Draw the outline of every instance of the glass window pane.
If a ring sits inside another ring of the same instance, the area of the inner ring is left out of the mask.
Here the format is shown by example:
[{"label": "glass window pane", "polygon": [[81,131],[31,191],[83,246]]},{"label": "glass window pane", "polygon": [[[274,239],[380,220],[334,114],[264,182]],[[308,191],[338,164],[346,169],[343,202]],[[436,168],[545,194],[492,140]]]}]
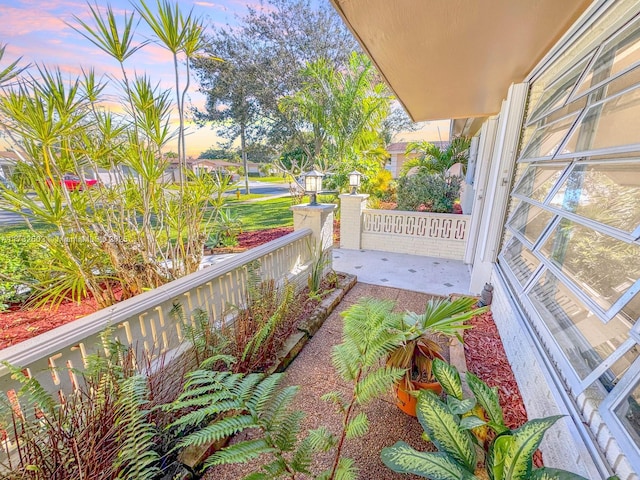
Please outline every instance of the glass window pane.
[{"label": "glass window pane", "polygon": [[528,281],[535,270],[536,270],[540,263],[536,256],[529,250],[523,246],[521,242],[513,237],[504,249],[503,254],[508,266],[515,276],[521,286],[524,286]]},{"label": "glass window pane", "polygon": [[630,324],[619,316],[614,317],[611,321],[605,324],[592,312],[557,278],[551,272],[547,272],[533,288],[529,294],[531,301],[567,359],[573,367],[577,375],[583,379],[591,372],[629,337]]},{"label": "glass window pane", "polygon": [[558,121],[539,128],[533,134],[521,157],[523,159],[552,157],[557,151],[575,120],[578,114],[573,114]]},{"label": "glass window pane", "polygon": [[636,63],[640,61],[640,18],[605,44],[593,65],[576,90],[576,95],[579,95],[596,85],[612,77]]},{"label": "glass window pane", "polygon": [[640,293],[638,293],[624,306],[621,313],[627,318],[630,322],[635,324],[636,321],[640,319]]},{"label": "glass window pane", "polygon": [[562,106],[572,90],[586,66],[587,62],[591,59],[592,55],[588,56],[569,70],[555,82],[545,89],[535,107],[531,110],[531,114],[528,116],[528,120],[533,120]]},{"label": "glass window pane", "polygon": [[586,114],[581,120],[577,128],[572,132],[571,136],[560,154],[567,154],[585,151],[603,149],[613,147],[640,144],[640,130],[637,125],[637,120],[640,116],[640,88],[635,89],[589,108]]},{"label": "glass window pane", "polygon": [[640,246],[624,242],[582,226],[563,218],[539,251],[556,265],[598,304],[605,310],[609,309],[618,299],[640,276]]},{"label": "glass window pane", "polygon": [[616,415],[635,443],[640,447],[640,382],[618,406],[615,410]]},{"label": "glass window pane", "polygon": [[523,175],[521,180],[515,188],[514,193],[520,194],[542,203],[552,189],[566,167],[566,164],[558,165],[530,164]]},{"label": "glass window pane", "polygon": [[600,383],[604,386],[607,391],[611,391],[640,354],[640,349],[637,344],[632,347],[619,359],[609,368],[603,372],[603,373],[599,378]]},{"label": "glass window pane", "polygon": [[520,233],[529,241],[534,245],[537,240],[545,229],[554,215],[547,211],[523,201],[518,205],[509,221],[509,225]]},{"label": "glass window pane", "polygon": [[640,223],[640,158],[637,163],[576,164],[550,203],[553,206],[631,233]]}]

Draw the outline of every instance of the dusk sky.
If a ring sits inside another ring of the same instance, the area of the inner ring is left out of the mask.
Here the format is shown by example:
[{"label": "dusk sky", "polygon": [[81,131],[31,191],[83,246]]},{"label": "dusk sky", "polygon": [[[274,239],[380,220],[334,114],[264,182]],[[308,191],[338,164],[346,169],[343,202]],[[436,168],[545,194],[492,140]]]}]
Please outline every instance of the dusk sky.
[{"label": "dusk sky", "polygon": [[[36,64],[50,67],[57,66],[71,78],[81,74],[81,70],[93,67],[98,75],[109,74],[121,78],[120,70],[117,63],[72,28],[66,23],[77,24],[73,15],[92,25],[91,13],[86,2],[81,0],[58,0],[48,1],[26,0],[0,0],[0,44],[8,45],[0,68],[21,56],[23,64]],[[235,23],[235,15],[245,15],[248,5],[260,8],[259,1],[243,0],[204,1],[180,0],[180,5],[185,15],[192,7],[196,14],[202,17],[208,29]],[[133,55],[127,63],[129,72],[147,73],[154,82],[160,82],[163,87],[170,88],[174,82],[172,58],[168,50],[151,43]],[[188,154],[196,156],[207,148],[216,146],[217,138],[214,130],[207,128],[199,129],[192,125],[187,143]],[[126,0],[97,1],[99,6],[111,5],[116,13],[133,11],[132,4]],[[140,23],[136,30],[140,40],[155,39],[145,24]],[[204,97],[197,93],[197,84],[192,81],[191,103],[202,106]],[[153,9],[156,4],[156,0],[149,0],[148,5]]]},{"label": "dusk sky", "polygon": [[[67,23],[75,25],[74,15],[93,26],[90,9],[84,0],[56,0],[48,1],[26,0],[0,0],[0,44],[8,45],[0,69],[21,56],[21,64],[44,65],[48,67],[57,66],[71,78],[81,74],[81,69],[94,68],[97,75],[112,75],[120,79],[121,73],[117,63],[72,28]],[[201,16],[208,29],[234,24],[238,15],[244,16],[248,5],[261,9],[260,0],[180,0],[180,5],[185,15],[192,8],[196,15]],[[156,44],[149,44],[132,56],[127,63],[129,72],[146,73],[155,83],[160,82],[164,88],[170,88],[174,83],[172,56],[167,50]],[[217,148],[218,139],[214,130],[191,125],[188,130],[187,154],[195,156],[211,147]],[[430,122],[425,132],[429,140],[437,140],[448,135],[448,127],[441,122]],[[128,0],[96,0],[100,8],[110,3],[116,13],[130,12],[134,9]],[[205,98],[197,92],[197,83],[192,80],[190,103],[202,107]],[[141,22],[136,29],[139,41],[154,40],[153,34]],[[148,0],[149,7],[155,8],[157,0]],[[0,150],[6,148],[0,138]],[[330,0],[317,0],[312,3],[323,2]],[[112,94],[118,90],[111,89]]]}]

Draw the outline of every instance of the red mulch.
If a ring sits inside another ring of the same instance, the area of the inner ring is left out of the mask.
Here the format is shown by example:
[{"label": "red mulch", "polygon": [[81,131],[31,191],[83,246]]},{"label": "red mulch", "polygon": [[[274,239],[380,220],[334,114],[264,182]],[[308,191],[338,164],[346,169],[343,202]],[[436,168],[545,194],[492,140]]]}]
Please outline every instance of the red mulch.
[{"label": "red mulch", "polygon": [[[464,331],[464,345],[466,362],[468,370],[475,374],[491,387],[497,387],[506,425],[512,429],[518,428],[528,420],[523,400],[513,373],[509,363],[497,328],[493,320],[491,312],[474,317],[470,323],[475,327]],[[541,451],[537,451],[534,457],[534,463],[537,468],[543,466]]]},{"label": "red mulch", "polygon": [[[79,304],[71,301],[62,303],[58,309],[45,308],[31,309],[15,306],[5,312],[0,312],[0,349],[6,348],[62,325],[92,313],[98,310],[95,300],[92,298],[88,298]],[[243,251],[258,246],[294,231],[292,227],[281,227],[274,229],[241,233],[238,238],[239,246],[234,252]]]}]

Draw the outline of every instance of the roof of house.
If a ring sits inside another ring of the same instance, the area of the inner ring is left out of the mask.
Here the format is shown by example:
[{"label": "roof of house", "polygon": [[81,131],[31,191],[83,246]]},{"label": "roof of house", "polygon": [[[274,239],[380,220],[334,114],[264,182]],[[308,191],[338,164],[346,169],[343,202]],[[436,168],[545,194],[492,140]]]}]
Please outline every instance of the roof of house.
[{"label": "roof of house", "polygon": [[7,160],[10,162],[15,162],[19,160],[20,158],[15,152],[9,151],[0,151],[0,160]]},{"label": "roof of house", "polygon": [[384,0],[355,1],[351,0],[330,0],[414,121],[487,116],[498,113],[509,84],[522,82],[535,66],[549,55],[549,51],[591,4],[594,0],[542,0],[530,1],[496,0],[485,1],[451,0],[446,1]]},{"label": "roof of house", "polygon": [[[216,159],[215,160],[209,159],[196,159],[194,163],[198,165],[204,166],[221,167],[238,167],[243,165],[240,163],[231,162],[226,160],[222,160]],[[256,167],[261,164],[249,161],[246,163],[251,167]]]}]

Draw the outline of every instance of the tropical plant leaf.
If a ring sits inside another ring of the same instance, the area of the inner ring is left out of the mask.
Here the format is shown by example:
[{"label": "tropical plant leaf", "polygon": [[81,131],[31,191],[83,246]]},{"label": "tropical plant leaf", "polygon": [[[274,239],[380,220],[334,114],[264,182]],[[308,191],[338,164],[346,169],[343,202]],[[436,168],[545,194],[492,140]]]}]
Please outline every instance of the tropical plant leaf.
[{"label": "tropical plant leaf", "polygon": [[447,395],[454,397],[459,400],[463,399],[462,383],[461,380],[460,375],[456,368],[444,361],[436,357],[433,361],[433,373],[435,377],[440,384]]},{"label": "tropical plant leaf", "polygon": [[[529,478],[532,480],[587,480],[586,478],[577,474],[563,470],[545,467],[533,470],[531,475]],[[615,477],[610,477],[611,480]]]},{"label": "tropical plant leaf", "polygon": [[558,415],[529,421],[511,433],[513,440],[505,456],[504,467],[504,480],[521,480],[528,479],[531,474],[533,462],[533,454],[539,446],[546,431],[562,416]]},{"label": "tropical plant leaf", "polygon": [[462,400],[458,400],[457,398],[448,396],[446,399],[446,403],[449,410],[452,414],[463,415],[469,412],[476,406],[476,402],[475,398],[470,398]]},{"label": "tropical plant leaf", "polygon": [[479,418],[475,416],[469,416],[461,419],[459,426],[462,430],[470,430],[482,426],[486,425],[486,422]]},{"label": "tropical plant leaf", "polygon": [[418,399],[416,411],[418,419],[432,441],[440,451],[448,454],[457,462],[472,472],[476,464],[476,455],[471,435],[468,431],[463,430],[459,427],[457,418],[452,414],[432,391],[421,390],[418,394]]},{"label": "tropical plant leaf", "polygon": [[381,453],[381,459],[386,466],[395,472],[402,473],[410,473],[434,480],[470,480],[476,478],[450,457],[444,453],[420,452],[414,449],[404,442],[400,441],[390,447],[384,448]]},{"label": "tropical plant leaf", "polygon": [[504,473],[504,464],[506,456],[513,442],[513,437],[510,432],[505,432],[505,433],[498,435],[489,446],[485,462],[486,467],[490,477],[493,480],[502,480]]},{"label": "tropical plant leaf", "polygon": [[466,376],[469,387],[475,396],[477,401],[487,413],[492,428],[499,434],[508,430],[505,424],[502,409],[499,402],[499,398],[497,388],[491,388],[484,382],[471,372],[467,372]]}]

